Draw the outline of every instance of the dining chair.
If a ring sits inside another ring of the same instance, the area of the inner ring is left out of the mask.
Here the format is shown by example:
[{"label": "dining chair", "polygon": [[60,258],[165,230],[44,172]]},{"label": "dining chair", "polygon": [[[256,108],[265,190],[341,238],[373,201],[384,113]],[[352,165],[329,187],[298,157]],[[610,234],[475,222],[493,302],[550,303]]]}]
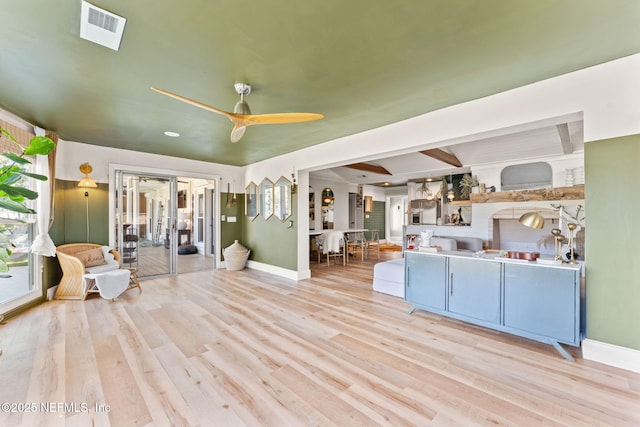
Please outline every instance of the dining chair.
[{"label": "dining chair", "polygon": [[347,234],[347,248],[348,256],[353,255],[355,256],[359,252],[361,256],[361,261],[364,261],[365,257],[366,241],[365,236],[363,232],[353,232]]},{"label": "dining chair", "polygon": [[371,229],[373,230],[369,230],[370,234],[369,238],[365,241],[365,251],[368,258],[368,253],[373,250],[377,253],[377,260],[380,260],[380,247],[379,234],[379,230],[375,229]]},{"label": "dining chair", "polygon": [[331,258],[342,258],[343,265],[346,265],[347,253],[346,239],[343,233],[339,231],[329,231],[321,234],[317,239],[318,245],[318,257],[319,261],[322,253],[327,257],[327,264],[329,267]]}]

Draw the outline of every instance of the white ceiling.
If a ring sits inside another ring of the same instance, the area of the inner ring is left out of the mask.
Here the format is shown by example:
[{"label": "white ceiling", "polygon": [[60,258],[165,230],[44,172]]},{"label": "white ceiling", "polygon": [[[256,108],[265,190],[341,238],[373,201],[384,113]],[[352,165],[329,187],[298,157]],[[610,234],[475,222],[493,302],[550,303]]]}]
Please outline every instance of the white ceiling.
[{"label": "white ceiling", "polygon": [[[365,162],[371,165],[381,166],[391,173],[390,175],[358,170],[343,166],[310,172],[311,179],[322,179],[361,184],[381,185],[388,182],[390,186],[405,185],[407,181],[470,172],[475,167],[502,163],[519,162],[529,159],[555,158],[584,151],[583,123],[580,117],[575,116],[562,120],[554,120],[544,123],[531,124],[515,129],[497,131],[491,135],[478,135],[463,141],[453,141],[441,144],[440,149],[455,156],[463,166],[456,167],[418,152],[387,157]],[[566,126],[569,135],[568,144],[563,148],[559,127]]]}]

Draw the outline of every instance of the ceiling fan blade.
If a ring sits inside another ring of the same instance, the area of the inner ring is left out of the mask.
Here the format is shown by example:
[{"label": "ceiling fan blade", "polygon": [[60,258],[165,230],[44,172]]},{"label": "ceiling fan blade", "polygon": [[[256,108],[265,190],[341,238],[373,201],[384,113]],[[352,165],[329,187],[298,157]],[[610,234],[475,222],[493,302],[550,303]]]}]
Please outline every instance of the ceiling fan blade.
[{"label": "ceiling fan blade", "polygon": [[173,98],[178,100],[195,106],[215,113],[223,115],[227,117],[233,121],[232,118],[236,116],[236,114],[227,112],[223,110],[211,106],[174,93],[161,89],[155,87],[151,87],[151,89],[157,92],[162,94]]},{"label": "ceiling fan blade", "polygon": [[316,113],[274,113],[270,114],[246,115],[238,115],[239,118],[251,124],[281,124],[303,122],[322,119],[324,115]]},{"label": "ceiling fan blade", "polygon": [[246,130],[246,124],[239,123],[234,121],[234,126],[231,132],[230,139],[232,143],[238,142],[242,137],[244,134]]},{"label": "ceiling fan blade", "polygon": [[[321,119],[325,116],[317,113],[288,113],[260,114],[256,115],[250,114],[231,113],[186,97],[155,87],[151,87],[152,90],[159,93],[192,105],[227,117],[234,125],[231,134],[231,141],[236,142],[240,140],[244,134],[247,126],[261,124],[284,124],[311,121]],[[246,93],[237,92],[242,96],[239,104],[243,103],[246,107],[246,112],[250,112],[248,106],[244,100],[243,96],[250,93],[250,86],[245,85],[239,89],[246,90],[247,86],[249,89]]]}]

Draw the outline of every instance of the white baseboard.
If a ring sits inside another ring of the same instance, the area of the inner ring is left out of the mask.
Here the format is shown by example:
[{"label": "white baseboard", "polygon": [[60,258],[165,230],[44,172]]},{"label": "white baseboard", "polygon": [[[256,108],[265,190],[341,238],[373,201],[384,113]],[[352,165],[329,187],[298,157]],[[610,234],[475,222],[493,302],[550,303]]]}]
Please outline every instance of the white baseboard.
[{"label": "white baseboard", "polygon": [[[311,277],[311,271],[310,269],[305,272],[300,272],[300,273],[296,271],[261,263],[254,261],[248,260],[246,266],[248,268],[254,269],[259,271],[263,271],[289,279],[297,281],[307,279]],[[223,260],[220,265],[221,268],[226,268],[225,262]]]},{"label": "white baseboard", "polygon": [[54,299],[55,293],[57,289],[58,285],[56,285],[47,289],[47,300],[50,301]]},{"label": "white baseboard", "polygon": [[271,265],[249,260],[247,263],[247,267],[257,270],[266,272],[283,277],[289,279],[295,280],[299,280],[297,271],[287,269]]},{"label": "white baseboard", "polygon": [[594,361],[627,370],[640,373],[640,351],[593,340],[587,339],[582,341],[582,354],[584,359]]}]

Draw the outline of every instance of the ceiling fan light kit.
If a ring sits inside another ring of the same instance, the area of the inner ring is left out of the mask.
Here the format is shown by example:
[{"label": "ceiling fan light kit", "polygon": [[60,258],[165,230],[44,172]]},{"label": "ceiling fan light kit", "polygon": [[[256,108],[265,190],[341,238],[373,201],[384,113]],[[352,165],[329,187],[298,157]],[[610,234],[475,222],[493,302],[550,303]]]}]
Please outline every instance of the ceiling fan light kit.
[{"label": "ceiling fan light kit", "polygon": [[245,132],[248,126],[258,124],[280,124],[293,123],[317,120],[325,117],[321,114],[315,113],[284,113],[262,114],[252,115],[249,105],[243,98],[251,93],[251,85],[244,83],[235,83],[234,87],[236,91],[240,96],[240,100],[236,103],[233,113],[222,110],[208,105],[156,87],[151,87],[152,90],[178,100],[195,106],[227,117],[234,125],[230,137],[231,142],[235,143],[241,139]]}]

